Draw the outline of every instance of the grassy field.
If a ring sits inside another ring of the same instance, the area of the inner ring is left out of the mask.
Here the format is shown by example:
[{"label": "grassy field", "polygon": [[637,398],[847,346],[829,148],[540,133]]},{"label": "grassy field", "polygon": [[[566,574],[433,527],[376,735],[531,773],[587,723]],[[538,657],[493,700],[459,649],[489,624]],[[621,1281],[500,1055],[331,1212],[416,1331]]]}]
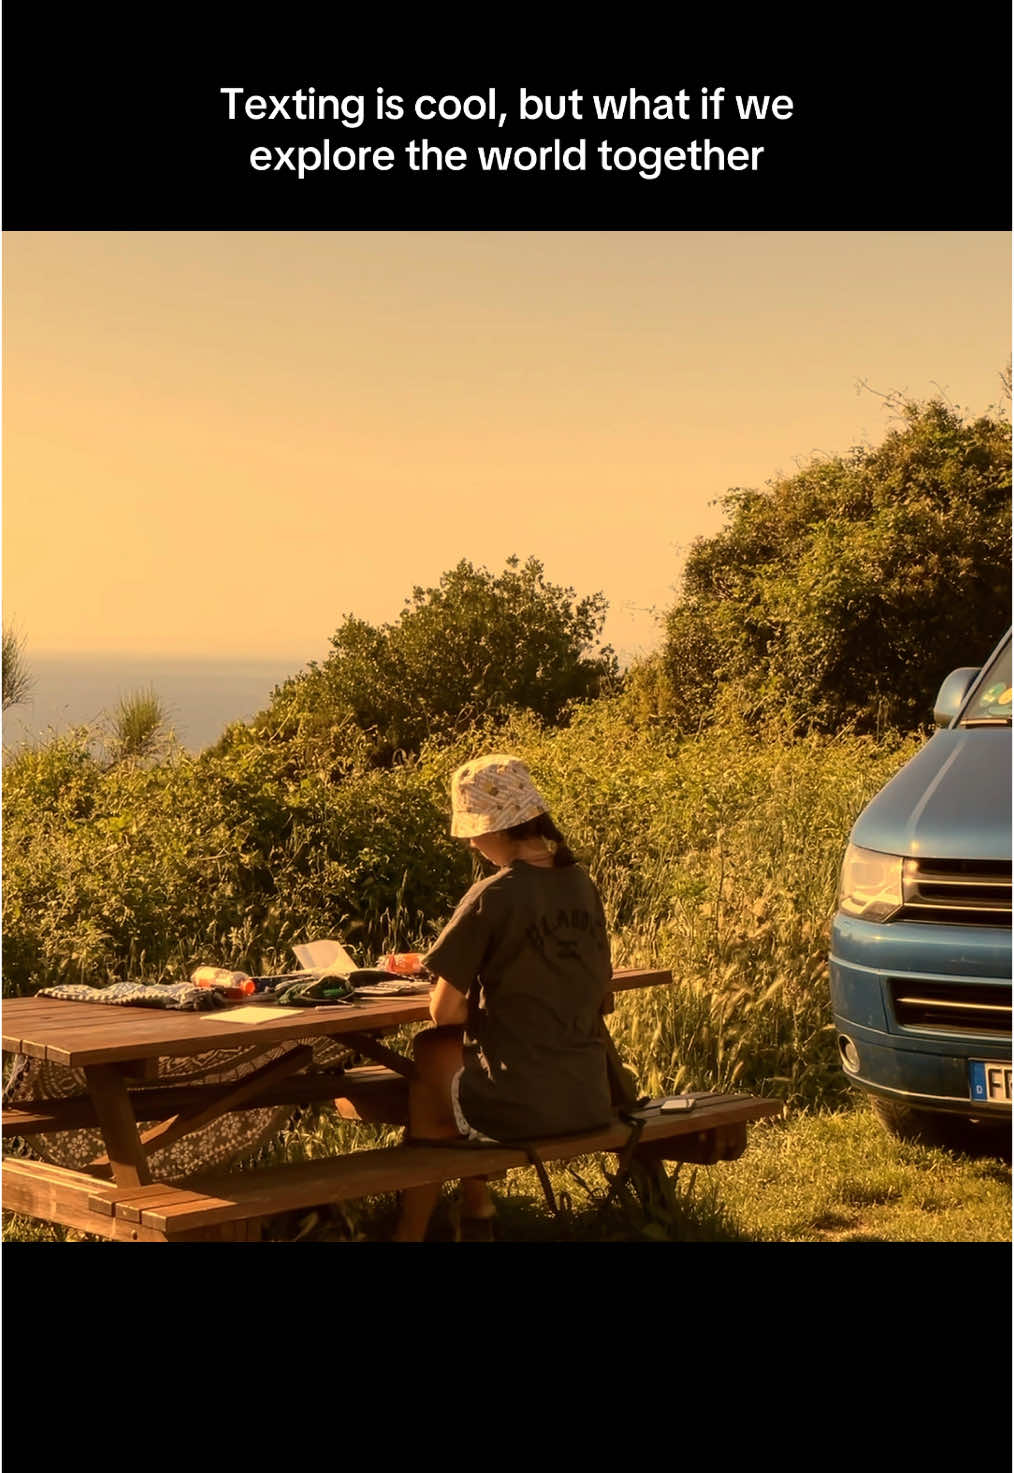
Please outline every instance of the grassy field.
[{"label": "grassy field", "polygon": [[[577,1162],[550,1173],[572,1208],[564,1225],[550,1218],[533,1172],[516,1172],[499,1191],[503,1240],[634,1240],[645,1236],[694,1241],[1010,1241],[1010,1168],[892,1141],[849,1091],[838,1057],[828,991],[829,931],[843,846],[855,815],[919,744],[917,738],[790,739],[776,728],[757,739],[731,728],[676,742],[605,702],[578,713],[567,728],[550,732],[520,717],[495,742],[527,760],[603,893],[616,966],[670,968],[674,984],[618,994],[609,1029],[645,1095],[704,1089],[774,1096],[787,1104],[786,1119],[751,1127],[748,1151],[738,1162],[675,1172],[675,1208],[668,1222],[597,1210],[608,1184],[597,1162]],[[158,783],[184,785],[195,813],[211,801],[191,770],[130,774],[93,822],[36,810],[48,792],[66,806],[74,790],[59,751],[23,764],[22,843],[7,846],[20,865],[13,888],[5,875],[5,964],[16,972],[14,992],[79,977],[58,971],[70,954],[88,977],[125,915],[132,935],[190,936],[193,956],[245,966],[244,936],[270,935],[279,951],[256,956],[281,965],[293,935],[355,934],[365,957],[427,945],[421,912],[401,900],[408,875],[440,876],[448,772],[471,748],[436,748],[418,765],[350,775],[316,794],[321,814],[295,847],[263,848],[276,892],[269,916],[251,920],[247,862],[199,885],[189,861],[204,863],[189,819],[176,827],[178,853],[151,850],[149,870],[117,837],[126,804],[132,824],[154,844],[166,827],[155,819],[173,794]],[[277,1223],[277,1241],[379,1241],[390,1232],[395,1203],[389,1199]],[[272,1159],[299,1159],[396,1139],[322,1117],[305,1121],[273,1145]],[[258,767],[272,756],[257,749],[245,788],[231,775],[219,819],[223,845],[238,811],[286,815],[287,788],[273,789]],[[71,1235],[15,1221],[4,1230],[8,1241],[64,1241]],[[433,1226],[434,1237],[454,1237],[453,1205],[448,1199]],[[359,903],[355,918],[317,909],[323,895],[334,905]],[[446,913],[454,887],[428,898],[429,915]],[[205,948],[217,925],[225,937],[218,952]],[[137,940],[115,962],[129,972]],[[375,879],[398,876],[394,898]],[[146,823],[137,814],[142,799],[155,804]],[[180,904],[163,899],[171,876]],[[84,767],[91,785],[111,784]],[[325,871],[309,863],[330,853]],[[164,938],[159,965],[170,965]],[[51,868],[61,854],[69,869]]]},{"label": "grassy field", "polygon": [[[570,1205],[562,1224],[550,1215],[533,1170],[518,1171],[493,1186],[498,1206],[497,1240],[507,1242],[593,1241],[774,1242],[1011,1242],[1011,1167],[992,1159],[977,1160],[891,1140],[861,1101],[840,1111],[805,1113],[751,1126],[748,1147],[741,1159],[708,1167],[671,1167],[677,1211],[670,1221],[624,1213],[613,1204],[604,1214],[598,1207],[609,1186],[598,1161],[589,1159],[549,1169],[554,1191]],[[380,1199],[276,1219],[270,1235],[273,1241],[383,1242],[394,1224],[395,1198]],[[367,1129],[322,1119],[290,1134],[283,1153],[293,1160],[333,1148],[335,1131],[356,1134],[356,1145],[365,1145]],[[5,1214],[4,1241],[102,1241]],[[429,1234],[433,1241],[453,1241],[456,1231],[454,1195],[447,1191]]]}]

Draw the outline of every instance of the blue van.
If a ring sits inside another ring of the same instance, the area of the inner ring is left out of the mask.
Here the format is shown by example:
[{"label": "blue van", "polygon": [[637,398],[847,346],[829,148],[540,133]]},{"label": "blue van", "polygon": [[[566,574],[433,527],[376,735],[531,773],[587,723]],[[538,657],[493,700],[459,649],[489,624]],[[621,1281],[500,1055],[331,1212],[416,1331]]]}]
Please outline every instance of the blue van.
[{"label": "blue van", "polygon": [[832,1005],[842,1067],[853,1084],[869,1094],[874,1111],[894,1136],[955,1148],[1009,1154],[1011,1105],[1011,638],[1009,632],[981,670],[961,667],[943,681],[933,713],[938,731],[868,804],[853,827],[842,867],[837,912],[833,920],[830,967]]}]

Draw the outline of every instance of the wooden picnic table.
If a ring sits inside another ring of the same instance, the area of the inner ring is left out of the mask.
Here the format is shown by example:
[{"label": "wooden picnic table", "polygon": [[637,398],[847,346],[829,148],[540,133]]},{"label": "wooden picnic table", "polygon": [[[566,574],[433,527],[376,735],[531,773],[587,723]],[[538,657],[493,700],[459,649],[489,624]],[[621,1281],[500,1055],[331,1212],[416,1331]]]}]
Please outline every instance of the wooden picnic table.
[{"label": "wooden picnic table", "polygon": [[[412,1061],[380,1040],[403,1025],[430,1021],[427,993],[312,1007],[281,1009],[261,1023],[230,1021],[234,1010],[258,1005],[256,996],[230,1009],[188,1012],[31,997],[9,1000],[3,1005],[2,1049],[82,1071],[87,1092],[69,1099],[20,1101],[4,1111],[4,1136],[24,1136],[91,1126],[99,1128],[106,1150],[81,1172],[15,1156],[4,1159],[4,1207],[127,1241],[168,1241],[175,1236],[163,1217],[143,1219],[135,1200],[189,1207],[186,1235],[195,1236],[198,1198],[216,1225],[267,1215],[272,1203],[305,1199],[337,1200],[390,1189],[397,1151],[411,1151],[411,1171],[399,1166],[401,1185],[410,1185],[422,1169],[433,1179],[454,1180],[453,1149],[426,1167],[421,1150],[361,1152],[293,1175],[293,1166],[262,1168],[248,1211],[231,1181],[250,1194],[252,1177],[241,1173],[215,1178],[213,1195],[186,1190],[187,1185],[152,1183],[150,1155],[234,1111],[335,1100],[346,1118],[403,1122]],[[745,1121],[781,1110],[780,1102],[745,1096],[702,1096],[695,1118],[668,1117],[666,1130],[657,1125],[647,1131],[648,1140],[686,1134],[689,1159],[704,1160],[738,1154],[745,1144]],[[166,1083],[160,1076],[160,1062],[234,1048],[248,1060],[261,1052],[272,1056],[238,1081],[221,1084]],[[339,1039],[374,1063],[371,1069],[310,1070],[313,1039]],[[625,969],[614,972],[613,991],[671,983],[669,971]],[[603,1023],[616,1103],[630,1106],[634,1093]],[[566,1141],[555,1143],[557,1159],[566,1155]],[[352,1156],[361,1157],[370,1170],[360,1173]],[[611,993],[602,1011],[612,1010]]]}]

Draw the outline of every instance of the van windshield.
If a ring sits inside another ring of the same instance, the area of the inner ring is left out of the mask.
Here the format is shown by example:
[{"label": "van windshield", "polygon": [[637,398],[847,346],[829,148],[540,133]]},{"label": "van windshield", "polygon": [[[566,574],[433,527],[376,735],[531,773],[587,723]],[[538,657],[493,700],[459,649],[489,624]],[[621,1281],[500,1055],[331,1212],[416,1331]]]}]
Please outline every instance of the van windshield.
[{"label": "van windshield", "polygon": [[1011,678],[1012,674],[1011,644],[1009,640],[989,667],[976,695],[963,712],[959,723],[961,727],[1011,724],[1012,700]]}]

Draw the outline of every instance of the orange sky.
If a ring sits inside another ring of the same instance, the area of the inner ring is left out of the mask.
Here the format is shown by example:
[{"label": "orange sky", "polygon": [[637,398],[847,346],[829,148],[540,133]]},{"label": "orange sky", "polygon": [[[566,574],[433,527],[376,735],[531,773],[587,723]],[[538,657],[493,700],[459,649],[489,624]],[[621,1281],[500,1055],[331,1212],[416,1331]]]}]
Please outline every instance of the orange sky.
[{"label": "orange sky", "polygon": [[1010,236],[1004,232],[580,232],[568,233],[8,232],[4,237],[3,611],[34,651],[151,653],[320,658],[344,612],[379,621],[395,617],[413,583],[429,584],[462,557],[499,569],[508,553],[540,556],[552,581],[607,593],[612,609],[606,635],[626,655],[656,642],[649,607],[671,604],[682,549],[720,524],[712,501],[732,485],[760,485],[811,456],[881,439],[890,424],[881,400],[856,383],[927,397],[938,388],[973,413],[999,401],[1010,348]]}]

